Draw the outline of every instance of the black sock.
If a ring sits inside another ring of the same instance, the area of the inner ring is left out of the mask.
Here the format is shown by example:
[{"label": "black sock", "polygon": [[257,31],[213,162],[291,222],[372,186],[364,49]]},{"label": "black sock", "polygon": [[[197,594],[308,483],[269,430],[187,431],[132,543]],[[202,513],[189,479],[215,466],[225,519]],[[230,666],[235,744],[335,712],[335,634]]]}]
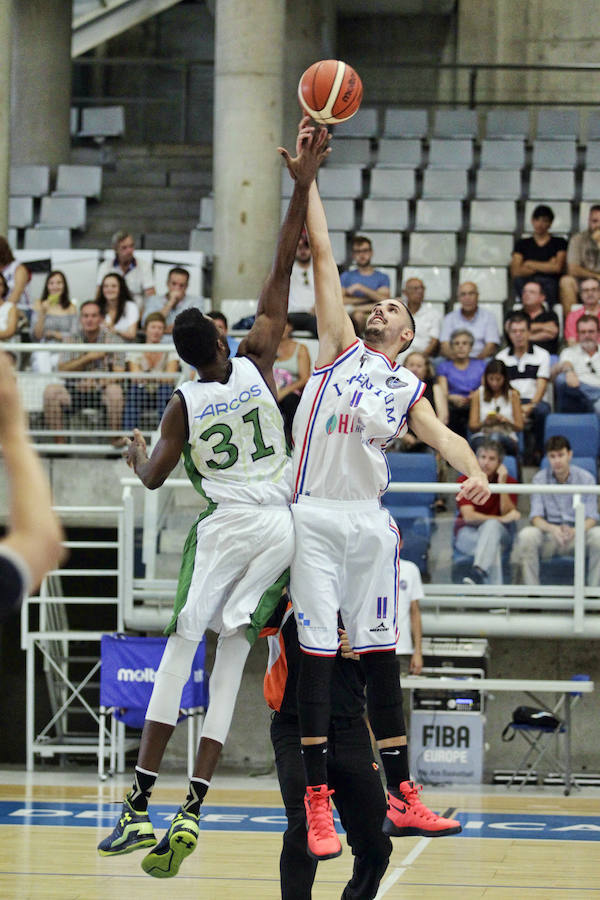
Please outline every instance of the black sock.
[{"label": "black sock", "polygon": [[317,786],[327,783],[327,741],[318,744],[304,745],[301,748],[305,772],[306,784],[310,786]]},{"label": "black sock", "polygon": [[392,793],[397,793],[400,783],[409,780],[408,749],[407,745],[400,746],[388,747],[379,750],[385,773],[388,790]]},{"label": "black sock", "polygon": [[147,812],[148,804],[158,773],[153,773],[136,766],[134,772],[134,781],[131,790],[127,796],[127,799],[134,810],[138,812]]},{"label": "black sock", "polygon": [[209,787],[209,782],[203,779],[196,777],[191,778],[186,799],[181,809],[198,817],[201,805],[205,797]]}]

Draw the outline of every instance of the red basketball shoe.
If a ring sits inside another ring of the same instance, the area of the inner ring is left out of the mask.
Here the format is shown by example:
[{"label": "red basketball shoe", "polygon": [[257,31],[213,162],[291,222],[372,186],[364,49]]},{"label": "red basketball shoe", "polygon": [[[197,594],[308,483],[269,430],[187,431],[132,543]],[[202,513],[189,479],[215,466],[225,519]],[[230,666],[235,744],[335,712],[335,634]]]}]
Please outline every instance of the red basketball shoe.
[{"label": "red basketball shoe", "polygon": [[333,812],[330,799],[334,792],[333,790],[328,790],[326,783],[318,786],[307,787],[304,801],[306,813],[307,829],[307,848],[309,855],[318,860],[324,860],[337,857],[342,853],[342,847],[334,827]]},{"label": "red basketball shoe", "polygon": [[406,780],[399,785],[399,798],[388,793],[388,805],[387,814],[383,824],[383,832],[390,836],[405,836],[418,835],[428,837],[435,837],[461,833],[462,827],[457,820],[449,819],[439,816],[424,805],[420,800],[418,796],[422,786]]}]

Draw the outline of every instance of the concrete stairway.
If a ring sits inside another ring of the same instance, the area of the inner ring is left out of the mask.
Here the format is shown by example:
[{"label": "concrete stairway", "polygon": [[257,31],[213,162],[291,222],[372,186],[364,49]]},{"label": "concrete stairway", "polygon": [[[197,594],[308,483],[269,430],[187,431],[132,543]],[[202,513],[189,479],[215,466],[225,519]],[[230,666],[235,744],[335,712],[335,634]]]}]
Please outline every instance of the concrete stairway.
[{"label": "concrete stairway", "polygon": [[[99,203],[89,202],[87,208],[87,227],[85,232],[73,235],[73,247],[109,247],[111,234],[123,227],[131,231],[139,248],[158,250],[188,250],[189,234],[198,221],[200,198],[210,192],[212,181],[212,146],[208,144],[194,145],[157,144],[149,146],[115,146],[110,164],[104,164],[102,198]],[[72,163],[98,163],[98,151],[87,148],[73,148]]]}]

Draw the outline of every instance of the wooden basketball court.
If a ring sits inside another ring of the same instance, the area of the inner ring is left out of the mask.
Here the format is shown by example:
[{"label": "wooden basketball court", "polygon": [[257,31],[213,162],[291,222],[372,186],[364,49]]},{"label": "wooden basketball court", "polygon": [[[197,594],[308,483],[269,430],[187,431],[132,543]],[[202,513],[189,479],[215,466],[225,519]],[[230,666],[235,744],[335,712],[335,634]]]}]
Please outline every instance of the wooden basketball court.
[{"label": "wooden basketball court", "polygon": [[[18,772],[0,773],[1,899],[55,898],[59,900],[108,900],[126,898],[150,900],[167,897],[266,900],[279,898],[278,861],[283,825],[281,799],[273,777],[252,778],[252,789],[248,789],[249,779],[216,779],[205,805],[205,817],[197,850],[184,864],[176,880],[155,880],[140,869],[143,851],[116,858],[99,858],[95,845],[112,827],[130,781],[122,776],[101,784],[92,776],[55,772],[26,774]],[[433,809],[458,815],[464,827],[462,836],[439,839],[407,838],[394,840],[394,851],[377,898],[412,900],[533,897],[539,900],[600,896],[600,796],[592,787],[565,798],[558,788],[522,791],[483,787],[480,791],[426,789],[424,799]],[[320,864],[313,893],[315,900],[339,898],[351,872],[353,859],[345,841],[341,858]],[[152,817],[159,835],[167,826],[185,791],[185,777],[163,776],[152,797]]]}]

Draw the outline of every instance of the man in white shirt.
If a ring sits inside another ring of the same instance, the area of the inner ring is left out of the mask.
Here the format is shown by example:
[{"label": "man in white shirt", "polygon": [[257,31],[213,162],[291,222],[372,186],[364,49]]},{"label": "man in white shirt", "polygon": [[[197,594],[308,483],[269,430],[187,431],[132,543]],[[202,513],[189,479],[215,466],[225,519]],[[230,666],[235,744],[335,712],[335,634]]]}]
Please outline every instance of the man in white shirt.
[{"label": "man in white shirt", "polygon": [[135,243],[131,233],[120,229],[112,237],[112,246],[115,252],[115,256],[106,260],[100,264],[97,274],[97,297],[99,296],[100,286],[105,275],[112,272],[116,272],[124,278],[135,302],[141,312],[144,307],[145,299],[155,294],[155,288],[152,270],[149,264],[135,257]]},{"label": "man in white shirt", "polygon": [[418,278],[408,278],[405,284],[403,292],[406,305],[412,314],[415,324],[415,336],[410,348],[399,355],[396,361],[403,363],[409,352],[419,352],[428,357],[436,356],[439,346],[439,339],[442,320],[442,316],[431,303],[424,303],[425,289],[424,283]]},{"label": "man in white shirt", "polygon": [[600,352],[598,348],[599,330],[599,322],[595,316],[586,314],[579,318],[576,325],[577,343],[564,349],[559,356],[559,361],[552,371],[556,389],[557,407],[559,412],[587,412],[592,408],[600,417]]}]

